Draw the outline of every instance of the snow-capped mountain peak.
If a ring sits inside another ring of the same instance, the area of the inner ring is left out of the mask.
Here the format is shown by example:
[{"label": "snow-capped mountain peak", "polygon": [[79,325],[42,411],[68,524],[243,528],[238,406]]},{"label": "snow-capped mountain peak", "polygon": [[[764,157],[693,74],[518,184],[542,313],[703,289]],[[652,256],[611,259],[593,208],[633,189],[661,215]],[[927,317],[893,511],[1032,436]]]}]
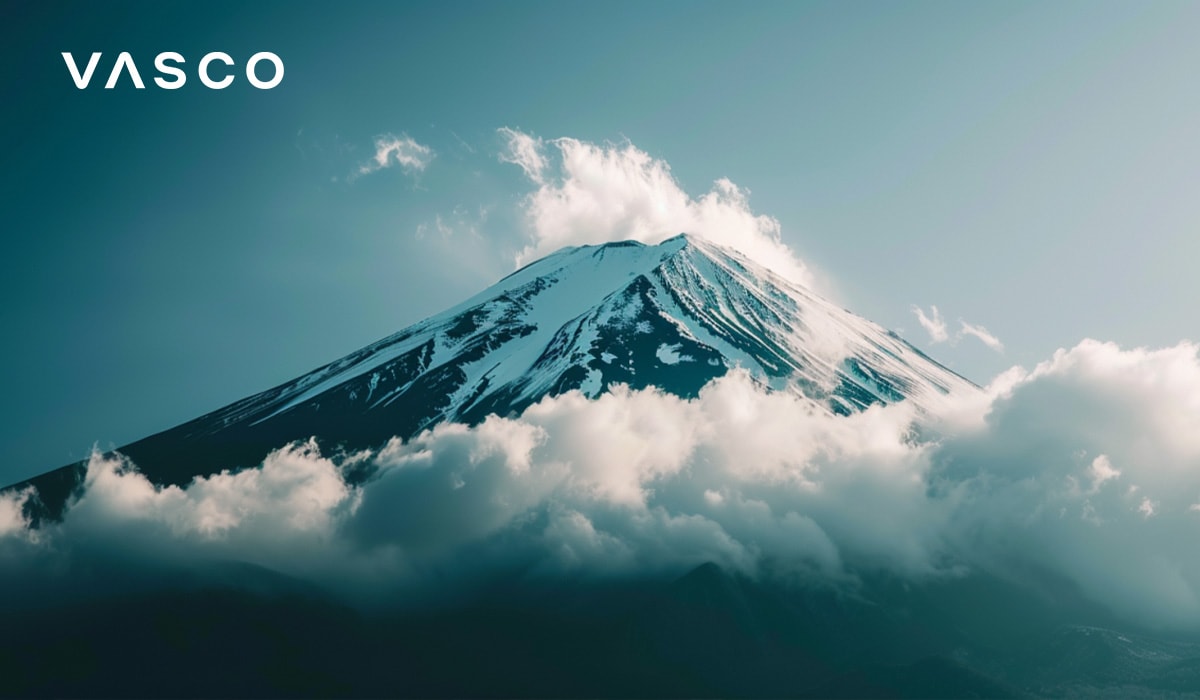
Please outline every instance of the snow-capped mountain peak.
[{"label": "snow-capped mountain peak", "polygon": [[544,397],[577,389],[591,398],[619,383],[636,389],[651,386],[689,398],[710,381],[739,366],[768,387],[804,395],[833,412],[850,413],[874,404],[907,400],[926,410],[948,393],[975,390],[973,385],[935,362],[895,335],[732,251],[693,236],[679,235],[654,246],[630,241],[564,249],[521,268],[465,302],[289,382],[247,398],[175,428],[120,448],[155,481],[183,483],[198,474],[257,464],[273,448],[315,435],[327,444],[374,448],[394,435],[407,438],[442,421],[478,422],[489,414],[516,414]]}]

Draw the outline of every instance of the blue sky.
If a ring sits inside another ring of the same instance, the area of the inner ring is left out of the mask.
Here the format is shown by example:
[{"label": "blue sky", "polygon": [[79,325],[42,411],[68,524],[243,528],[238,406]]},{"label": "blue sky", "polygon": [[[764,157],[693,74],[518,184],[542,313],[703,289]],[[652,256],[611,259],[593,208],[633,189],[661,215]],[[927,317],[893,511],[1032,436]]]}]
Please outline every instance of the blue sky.
[{"label": "blue sky", "polygon": [[[18,4],[1,31],[9,58],[0,67],[4,254],[0,256],[0,322],[7,331],[0,368],[0,481],[12,481],[166,428],[310,369],[467,297],[508,271],[530,236],[522,205],[535,186],[515,164],[502,162],[505,126],[537,137],[632,145],[667,164],[679,188],[698,198],[724,177],[748,193],[749,208],[778,221],[783,241],[819,273],[829,292],[854,311],[894,329],[971,379],[982,383],[1012,364],[1030,366],[1085,337],[1154,347],[1196,337],[1200,202],[1193,192],[1200,179],[1198,5],[1189,3],[596,3],[328,4]],[[101,79],[123,49],[149,74],[158,51],[179,51],[189,60],[190,83],[182,90],[75,88],[59,53],[102,51]],[[223,92],[206,90],[194,77],[195,61],[215,49],[243,60],[255,51],[274,51],[287,64],[284,83],[264,93],[239,81]],[[423,168],[391,167],[353,178],[386,134],[409,138],[431,150]],[[953,336],[961,320],[984,326],[1004,343],[1002,354],[969,337],[932,344],[911,310],[937,304]]]}]

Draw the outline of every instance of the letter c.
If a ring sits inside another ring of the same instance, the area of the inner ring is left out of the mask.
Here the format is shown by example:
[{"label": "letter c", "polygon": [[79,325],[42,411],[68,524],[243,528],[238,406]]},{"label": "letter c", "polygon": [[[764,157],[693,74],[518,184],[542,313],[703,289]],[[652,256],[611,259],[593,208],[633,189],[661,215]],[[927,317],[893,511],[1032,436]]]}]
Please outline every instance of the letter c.
[{"label": "letter c", "polygon": [[233,59],[227,54],[223,52],[212,52],[207,54],[201,59],[198,69],[200,80],[207,87],[213,89],[223,89],[227,87],[234,81],[234,75],[228,75],[223,79],[219,81],[213,81],[208,74],[208,66],[213,60],[218,60],[227,65],[232,66],[234,63]]}]

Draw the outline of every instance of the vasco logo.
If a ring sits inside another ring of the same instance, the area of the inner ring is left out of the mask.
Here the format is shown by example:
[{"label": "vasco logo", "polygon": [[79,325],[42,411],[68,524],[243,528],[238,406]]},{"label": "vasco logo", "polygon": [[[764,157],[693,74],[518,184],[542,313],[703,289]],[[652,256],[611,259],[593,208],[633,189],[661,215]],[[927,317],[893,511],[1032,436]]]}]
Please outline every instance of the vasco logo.
[{"label": "vasco logo", "polygon": [[[269,52],[258,52],[251,56],[245,67],[246,80],[255,88],[267,90],[278,86],[284,77],[284,64],[276,54]],[[187,81],[187,73],[180,67],[187,62],[182,55],[176,52],[162,52],[157,55],[154,62],[155,69],[162,77],[155,77],[154,81],[159,88],[171,90],[183,87]],[[236,76],[227,71],[215,79],[210,74],[211,63],[219,62],[231,67],[236,64],[229,54],[222,52],[211,52],[204,55],[198,63],[197,72],[201,83],[211,89],[224,89],[234,82]],[[145,85],[130,52],[120,52],[104,87],[109,90],[116,86],[123,72],[127,72],[136,89],[144,89]],[[102,56],[102,52],[93,52],[82,75],[72,53],[61,52],[68,70],[77,88],[81,90],[87,88]],[[263,61],[270,62],[274,67],[274,76],[267,81],[259,80],[255,73],[256,65]]]}]

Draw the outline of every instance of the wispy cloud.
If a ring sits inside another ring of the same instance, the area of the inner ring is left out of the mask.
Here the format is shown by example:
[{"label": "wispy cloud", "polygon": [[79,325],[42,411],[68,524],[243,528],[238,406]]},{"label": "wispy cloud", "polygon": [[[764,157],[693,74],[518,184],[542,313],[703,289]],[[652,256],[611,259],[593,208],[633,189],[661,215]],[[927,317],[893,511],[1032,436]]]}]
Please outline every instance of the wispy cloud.
[{"label": "wispy cloud", "polygon": [[923,309],[914,304],[911,308],[919,323],[929,335],[931,343],[939,343],[947,341],[949,337],[946,325],[936,305],[930,306],[930,314],[927,316]]},{"label": "wispy cloud", "polygon": [[971,324],[960,319],[961,328],[957,337],[971,336],[976,338],[982,342],[991,349],[1002,353],[1004,350],[1004,345],[998,338],[981,325]]},{"label": "wispy cloud", "polygon": [[436,214],[432,221],[426,221],[418,224],[415,235],[417,239],[424,239],[432,234],[447,239],[456,236],[465,236],[477,241],[481,240],[483,226],[488,220],[490,209],[482,206],[473,211],[461,206],[456,206],[448,215]]},{"label": "wispy cloud", "polygon": [[517,165],[521,167],[527,177],[535,183],[540,185],[544,183],[543,174],[548,164],[542,153],[544,144],[542,139],[507,127],[502,127],[497,131],[506,140],[506,149],[499,154],[500,161]]},{"label": "wispy cloud", "polygon": [[423,171],[433,159],[435,154],[432,148],[417,142],[405,133],[398,136],[390,134],[381,135],[375,139],[375,153],[371,159],[359,165],[350,179],[370,174],[389,167],[398,166],[410,173]]},{"label": "wispy cloud", "polygon": [[960,319],[958,332],[951,336],[945,321],[936,305],[931,305],[928,315],[920,306],[912,305],[911,309],[920,325],[929,335],[931,344],[943,343],[948,341],[955,344],[963,338],[969,336],[976,338],[995,351],[1003,353],[1004,349],[1003,343],[994,335],[981,325],[972,324]]}]

